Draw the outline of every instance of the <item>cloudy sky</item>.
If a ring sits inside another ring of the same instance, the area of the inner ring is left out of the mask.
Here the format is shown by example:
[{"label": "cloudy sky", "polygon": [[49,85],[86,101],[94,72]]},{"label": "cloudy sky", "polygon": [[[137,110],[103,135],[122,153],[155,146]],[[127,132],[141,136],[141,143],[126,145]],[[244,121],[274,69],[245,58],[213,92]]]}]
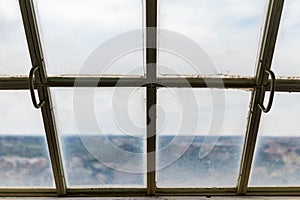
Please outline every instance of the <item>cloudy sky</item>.
[{"label": "cloudy sky", "polygon": [[[260,37],[266,6],[266,0],[181,0],[161,0],[159,4],[159,28],[169,29],[185,35],[194,41],[204,49],[215,65],[206,75],[215,76],[219,74],[226,75],[232,75],[253,76]],[[36,0],[36,6],[47,66],[47,71],[50,76],[78,74],[81,66],[94,49],[115,35],[135,29],[143,28],[144,24],[142,0],[101,0],[92,0],[88,2],[84,0],[59,0]],[[241,135],[245,133],[250,95],[251,91],[231,90],[217,90],[197,89],[193,90],[177,89],[170,90],[164,89],[158,89],[158,134],[194,134],[180,130],[180,125],[189,126],[193,118],[197,120],[196,133],[206,134],[212,123],[219,122],[223,124],[218,134],[229,135]],[[111,134],[127,134],[140,136],[145,134],[145,90],[128,88],[123,91],[111,89],[96,89],[93,97],[94,103],[94,117],[98,123],[88,131],[98,131],[99,126],[104,133]],[[30,62],[19,10],[16,0],[0,0],[0,74],[4,76],[27,75],[30,68]],[[0,135],[17,134],[26,135],[43,133],[43,127],[40,113],[32,107],[29,91],[1,91],[0,104],[0,113],[2,117],[0,124]],[[295,67],[300,65],[297,54],[300,50],[300,2],[296,0],[285,1],[286,6],[274,59],[274,71],[279,76],[300,76],[300,70]],[[298,135],[297,121],[300,108],[298,94],[282,93],[276,94],[273,107],[269,114],[263,114],[261,124],[260,133],[267,135]],[[73,89],[51,89],[53,99],[58,129],[61,134],[71,134],[77,131],[74,115],[74,100]],[[107,72],[123,75],[136,68],[136,75],[144,75],[143,60],[143,51],[138,51],[123,57],[111,66],[111,70]],[[159,64],[166,66],[181,74],[196,75],[191,67],[175,56],[159,51]],[[174,75],[170,70],[159,68],[159,76],[169,74]],[[212,98],[224,95],[226,101],[216,102]],[[82,123],[88,120],[89,112],[83,112]],[[183,120],[182,112],[188,113],[187,118],[191,120]],[[136,38],[142,42],[143,36]],[[225,109],[223,116],[221,111]]]}]

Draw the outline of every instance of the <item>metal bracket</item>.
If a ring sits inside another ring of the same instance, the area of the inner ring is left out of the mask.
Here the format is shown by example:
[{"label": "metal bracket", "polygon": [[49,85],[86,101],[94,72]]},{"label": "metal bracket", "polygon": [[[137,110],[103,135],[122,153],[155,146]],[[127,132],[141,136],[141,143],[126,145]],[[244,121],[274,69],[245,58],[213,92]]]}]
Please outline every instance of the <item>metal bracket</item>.
[{"label": "metal bracket", "polygon": [[159,87],[166,87],[164,85],[157,83],[147,83],[145,84],[144,84],[140,87],[148,87],[152,88]]},{"label": "metal bracket", "polygon": [[31,68],[29,75],[29,86],[32,102],[35,108],[38,109],[42,107],[45,103],[45,100],[43,100],[38,103],[37,102],[36,97],[34,91],[34,76],[37,70],[38,70],[38,66],[34,66],[36,67]]},{"label": "metal bracket", "polygon": [[[270,110],[271,109],[274,97],[275,89],[276,85],[276,81],[274,72],[268,69],[266,69],[265,72],[269,74],[271,78],[270,93],[269,99],[267,107],[264,107],[264,105],[262,103],[258,104],[259,107],[264,113],[268,113]],[[261,86],[264,87],[266,86]]]}]

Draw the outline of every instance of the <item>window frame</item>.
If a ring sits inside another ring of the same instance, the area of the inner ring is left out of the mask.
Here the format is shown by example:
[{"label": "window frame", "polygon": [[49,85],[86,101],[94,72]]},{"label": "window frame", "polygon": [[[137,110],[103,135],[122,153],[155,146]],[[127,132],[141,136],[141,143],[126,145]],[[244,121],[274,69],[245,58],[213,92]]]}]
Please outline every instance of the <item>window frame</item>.
[{"label": "window frame", "polygon": [[[44,100],[45,104],[41,109],[49,152],[55,181],[56,189],[34,189],[16,188],[10,189],[0,188],[0,196],[142,196],[165,195],[277,195],[300,195],[300,187],[248,187],[249,176],[250,176],[260,119],[262,112],[258,105],[264,102],[265,93],[270,90],[270,80],[268,80],[268,75],[265,71],[271,68],[282,12],[284,4],[284,0],[269,0],[256,68],[257,68],[256,74],[254,78],[241,78],[237,77],[215,78],[182,78],[178,77],[168,78],[159,78],[156,73],[157,69],[157,18],[158,0],[144,0],[146,28],[154,28],[152,32],[146,32],[146,74],[145,78],[122,78],[121,84],[118,83],[120,78],[101,77],[97,87],[116,87],[117,82],[119,87],[146,87],[146,102],[147,124],[147,143],[147,153],[155,152],[156,148],[156,122],[150,123],[151,117],[155,118],[156,110],[151,109],[154,114],[150,112],[150,108],[156,105],[157,97],[157,88],[167,84],[167,87],[186,87],[186,79],[192,88],[207,88],[205,80],[209,79],[213,83],[222,80],[223,86],[216,84],[214,88],[253,89],[250,105],[247,125],[237,187],[231,188],[156,188],[156,171],[147,171],[147,188],[67,188],[63,167],[60,148],[60,143],[57,133],[50,92],[50,87],[74,87],[75,79],[80,79],[82,85],[76,85],[76,87],[90,87],[100,77],[47,77],[46,70],[34,6],[33,0],[19,0],[32,66],[40,67],[35,75],[35,88],[37,88],[39,99]],[[0,90],[29,90],[29,77],[0,77]],[[300,80],[284,79],[280,79],[276,81],[275,92],[300,92]],[[151,169],[155,168],[156,158],[147,154],[147,169]]]}]

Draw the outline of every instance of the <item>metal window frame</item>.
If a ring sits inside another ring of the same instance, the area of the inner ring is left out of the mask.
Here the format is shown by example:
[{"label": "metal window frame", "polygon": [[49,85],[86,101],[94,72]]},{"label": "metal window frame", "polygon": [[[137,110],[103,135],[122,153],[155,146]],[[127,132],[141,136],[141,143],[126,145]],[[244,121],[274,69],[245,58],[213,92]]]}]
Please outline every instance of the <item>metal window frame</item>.
[{"label": "metal window frame", "polygon": [[[50,88],[53,87],[57,88],[62,87],[74,87],[75,79],[79,80],[81,81],[76,82],[76,87],[88,87],[95,86],[95,80],[99,81],[97,87],[115,87],[118,83],[117,87],[139,87],[147,84],[147,80],[142,78],[122,78],[122,81],[119,82],[120,78],[86,77],[48,77],[46,83],[43,85]],[[186,81],[188,81],[190,87],[195,88],[207,88],[205,81],[209,80],[210,84],[214,82],[218,83],[220,82],[220,78],[200,78],[157,78],[157,83],[164,86],[169,87],[173,87],[177,88],[182,87],[187,87]],[[246,89],[244,90],[259,88],[262,86],[256,84],[256,78],[222,78],[223,84],[224,82],[224,87],[217,83],[214,88],[227,89]],[[28,77],[0,77],[0,90],[29,90],[28,81],[29,81]],[[276,79],[276,85],[275,92],[300,92],[300,79]],[[264,90],[269,91],[270,87],[270,82],[269,80]],[[35,86],[38,87],[38,84]]]},{"label": "metal window frame", "polygon": [[252,95],[252,99],[251,101],[247,127],[244,144],[238,180],[237,191],[238,194],[244,194],[247,192],[248,182],[250,175],[251,168],[253,160],[255,147],[257,138],[258,129],[260,124],[260,120],[262,111],[260,108],[259,104],[263,104],[264,99],[266,91],[264,86],[268,84],[268,73],[264,72],[267,70],[270,70],[274,53],[280,22],[282,12],[284,3],[284,0],[270,0],[269,2],[268,9],[265,22],[265,27],[262,39],[259,56],[258,56],[256,76],[256,85],[261,86],[254,89]]},{"label": "metal window frame", "polygon": [[[54,87],[74,87],[75,79],[81,79],[80,84],[75,87],[87,87],[94,86],[95,79],[99,80],[99,77],[48,77],[46,73],[39,33],[33,4],[33,0],[19,0],[28,45],[33,66],[39,66],[39,70],[36,76],[35,83],[35,87],[38,88],[38,94],[39,98],[46,101],[45,106],[41,108],[49,151],[56,188],[55,189],[41,188],[32,189],[28,188],[0,188],[0,196],[147,196],[158,195],[162,196],[177,195],[200,195],[204,196],[221,195],[300,195],[300,187],[248,187],[248,181],[252,164],[261,112],[257,105],[263,102],[265,94],[269,89],[270,83],[267,74],[263,73],[266,69],[270,69],[280,21],[284,0],[269,0],[269,5],[267,13],[257,66],[256,78],[240,78],[230,77],[222,78],[225,88],[240,89],[248,90],[253,89],[250,107],[248,122],[244,144],[237,187],[233,188],[156,188],[156,171],[150,170],[147,174],[147,188],[67,188],[65,180],[58,137],[52,107],[52,103],[49,88]],[[155,152],[156,148],[156,124],[155,120],[151,122],[151,119],[156,119],[156,110],[150,114],[150,108],[156,105],[158,85],[163,85],[167,87],[186,87],[186,79],[192,88],[208,88],[205,82],[209,79],[210,83],[214,82],[219,83],[220,78],[186,78],[181,77],[165,78],[160,78],[156,77],[157,53],[156,45],[157,41],[157,0],[145,0],[146,10],[145,14],[146,18],[146,28],[154,28],[146,31],[146,78],[123,78],[119,83],[120,77],[101,77],[97,87],[115,87],[117,83],[119,87],[146,87],[147,129],[147,153]],[[0,90],[28,90],[28,77],[0,77]],[[280,79],[276,81],[276,92],[300,92],[300,80]],[[147,169],[154,169],[156,160],[155,155],[147,158]],[[215,88],[220,88],[219,84],[215,84]],[[150,46],[156,48],[147,48]]]},{"label": "metal window frame", "polygon": [[31,61],[33,67],[38,67],[37,73],[35,73],[35,81],[37,84],[38,95],[41,100],[45,101],[44,105],[41,109],[46,136],[50,158],[57,194],[58,196],[62,196],[66,194],[66,185],[61,156],[59,141],[56,129],[54,116],[51,98],[50,94],[50,90],[48,87],[42,86],[46,83],[47,79],[46,69],[43,54],[37,23],[33,4],[32,0],[19,0],[20,8],[22,16],[26,37],[30,55]]},{"label": "metal window frame", "polygon": [[156,83],[157,53],[157,0],[146,0],[146,36],[146,80],[147,84],[146,89],[146,108],[147,130],[147,191],[147,195],[155,195],[156,185],[156,138],[156,108],[157,92],[156,87],[151,83]]}]

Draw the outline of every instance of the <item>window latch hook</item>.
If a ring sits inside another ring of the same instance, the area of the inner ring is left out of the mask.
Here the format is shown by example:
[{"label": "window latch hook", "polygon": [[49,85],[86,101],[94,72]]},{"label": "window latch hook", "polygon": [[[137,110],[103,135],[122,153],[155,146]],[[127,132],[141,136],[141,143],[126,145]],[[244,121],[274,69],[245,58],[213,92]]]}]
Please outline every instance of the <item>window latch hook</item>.
[{"label": "window latch hook", "polygon": [[265,72],[269,74],[271,78],[270,93],[269,99],[267,107],[264,107],[263,103],[259,103],[258,105],[261,110],[265,113],[268,113],[270,110],[271,109],[274,97],[275,89],[276,85],[275,81],[276,82],[275,76],[274,72],[268,69],[266,69]]},{"label": "window latch hook", "polygon": [[38,109],[42,107],[45,103],[45,100],[43,100],[38,103],[37,102],[36,97],[34,91],[34,76],[37,70],[38,70],[38,66],[34,66],[36,67],[31,68],[29,75],[29,86],[32,102],[35,108]]}]

